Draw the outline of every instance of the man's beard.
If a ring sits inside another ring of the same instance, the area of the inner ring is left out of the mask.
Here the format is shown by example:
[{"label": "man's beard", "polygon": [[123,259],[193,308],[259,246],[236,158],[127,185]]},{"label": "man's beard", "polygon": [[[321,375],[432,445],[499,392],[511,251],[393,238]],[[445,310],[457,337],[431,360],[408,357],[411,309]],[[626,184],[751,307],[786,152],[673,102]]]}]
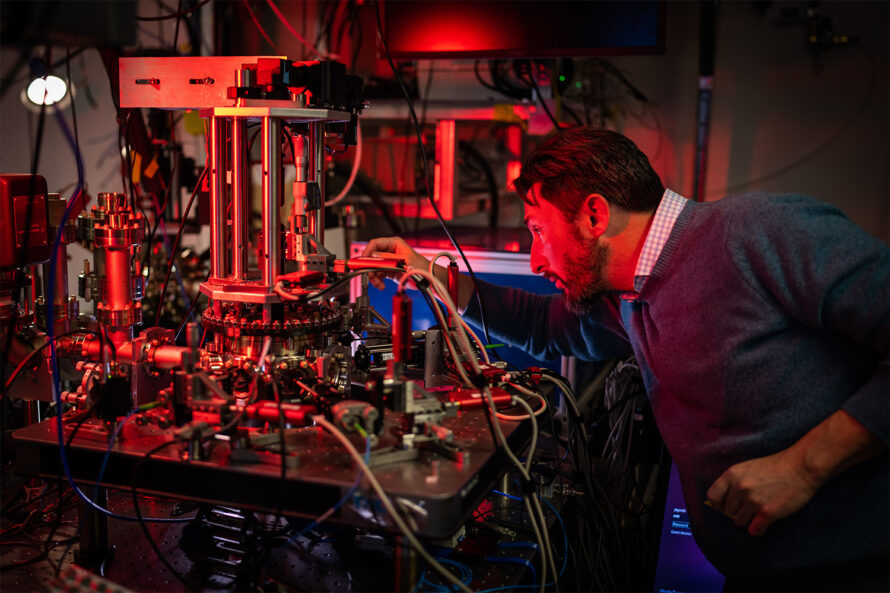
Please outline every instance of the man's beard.
[{"label": "man's beard", "polygon": [[578,240],[583,246],[575,253],[567,254],[565,261],[566,273],[566,306],[570,312],[580,315],[586,314],[597,307],[603,295],[611,290],[606,281],[604,276],[610,253],[609,247],[600,243],[598,239],[586,240],[578,236]]}]

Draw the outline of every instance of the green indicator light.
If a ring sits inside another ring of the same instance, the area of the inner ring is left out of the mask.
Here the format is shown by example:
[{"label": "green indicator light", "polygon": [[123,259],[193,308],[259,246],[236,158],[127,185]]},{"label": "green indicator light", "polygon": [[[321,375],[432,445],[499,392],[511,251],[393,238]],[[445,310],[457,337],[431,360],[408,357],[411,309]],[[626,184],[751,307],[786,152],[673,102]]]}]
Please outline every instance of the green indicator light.
[{"label": "green indicator light", "polygon": [[559,77],[559,81],[561,82],[565,82],[566,78],[564,75],[560,75]]},{"label": "green indicator light", "polygon": [[580,89],[582,87],[582,83],[579,81],[577,82],[575,82],[575,87]]}]

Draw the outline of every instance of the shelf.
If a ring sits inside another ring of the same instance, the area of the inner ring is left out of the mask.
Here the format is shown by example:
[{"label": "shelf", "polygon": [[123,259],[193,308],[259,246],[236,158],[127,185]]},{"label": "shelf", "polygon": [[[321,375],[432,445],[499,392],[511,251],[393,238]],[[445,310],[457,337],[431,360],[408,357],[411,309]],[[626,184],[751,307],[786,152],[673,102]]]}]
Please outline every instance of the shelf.
[{"label": "shelf", "polygon": [[[443,120],[472,121],[497,121],[507,123],[516,123],[529,120],[536,108],[533,104],[513,103],[496,103],[483,101],[460,103],[452,101],[429,101],[426,106],[425,115],[428,122]],[[408,108],[406,101],[379,100],[370,104],[362,113],[361,119],[368,120],[402,120],[411,117]],[[414,106],[419,115],[420,105]]]}]

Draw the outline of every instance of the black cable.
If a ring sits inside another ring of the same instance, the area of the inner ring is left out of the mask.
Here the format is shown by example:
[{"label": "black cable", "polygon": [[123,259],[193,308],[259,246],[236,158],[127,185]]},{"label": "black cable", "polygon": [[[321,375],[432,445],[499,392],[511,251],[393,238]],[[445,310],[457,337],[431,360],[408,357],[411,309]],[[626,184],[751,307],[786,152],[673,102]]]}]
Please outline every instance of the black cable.
[{"label": "black cable", "polygon": [[489,60],[488,65],[492,83],[498,91],[506,96],[514,98],[518,98],[520,92],[525,96],[525,90],[520,91],[515,88],[512,84],[507,82],[503,76],[500,68],[503,61],[501,60]]},{"label": "black cable", "polygon": [[133,501],[134,511],[138,519],[138,522],[148,542],[160,560],[179,582],[189,590],[196,591],[200,591],[202,587],[197,587],[190,583],[181,575],[177,572],[166,558],[153,538],[139,506],[138,493],[136,486],[137,482],[138,472],[144,462],[146,462],[152,455],[165,448],[173,444],[179,443],[179,441],[172,440],[164,442],[150,450],[138,460],[133,469],[131,483],[131,492]]},{"label": "black cable", "polygon": [[[0,99],[11,88],[32,78],[32,75],[25,76],[13,79],[28,59],[27,53],[22,52],[9,72],[0,83]],[[85,46],[70,52],[70,54],[66,54],[66,58],[61,59],[51,64],[48,69],[54,70],[91,47]]]},{"label": "black cable", "polygon": [[355,27],[356,31],[354,35],[354,46],[350,66],[352,74],[356,72],[357,64],[358,59],[363,42],[364,32],[364,27],[362,27],[359,18],[361,5],[356,5],[360,7],[355,13],[355,15],[351,28]]},{"label": "black cable", "polygon": [[320,297],[330,292],[352,278],[366,273],[379,272],[389,272],[404,273],[406,270],[402,268],[394,267],[381,267],[377,268],[373,268],[357,270],[348,273],[340,277],[329,286],[314,293],[300,297],[306,300],[312,300]]},{"label": "black cable", "polygon": [[[98,397],[81,415],[78,419],[77,423],[71,432],[64,446],[67,452],[77,433],[86,421],[94,412],[98,403]],[[74,542],[76,535],[63,552],[59,558],[58,564],[55,568],[55,576],[60,574],[63,562]],[[45,543],[48,545],[55,533],[61,525],[61,508],[51,533]],[[58,483],[58,488],[61,493],[62,482],[63,483],[62,471],[61,468],[57,477]],[[84,518],[85,517],[81,516],[76,534],[80,532]],[[73,489],[69,488],[66,494],[74,495]],[[61,410],[57,410],[57,414],[61,414]]]},{"label": "black cable", "polygon": [[[429,188],[429,168],[426,150],[421,150],[424,166],[425,175],[424,176],[428,200],[446,234],[464,262],[474,287],[474,292],[480,311],[480,315],[487,343],[492,343],[489,333],[483,302],[479,293],[477,279],[468,260],[460,246],[454,238],[447,226]],[[377,29],[385,55],[394,75],[398,82],[405,98],[414,124],[419,146],[423,147],[422,133],[414,107],[407,89],[393,61],[383,34],[379,5],[379,0],[374,0]]]},{"label": "black cable", "polygon": [[505,62],[501,60],[489,60],[488,65],[489,70],[492,80],[492,86],[485,83],[480,74],[476,78],[485,86],[500,93],[509,98],[516,100],[526,100],[530,98],[529,93],[526,88],[517,87],[505,79],[500,70],[500,66]]},{"label": "black cable", "polygon": [[[182,16],[176,17],[176,22],[174,35],[172,47],[175,54],[179,55],[177,47],[178,42],[178,38]],[[177,10],[177,14],[182,13],[182,6],[183,0],[178,0]]]},{"label": "black cable", "polygon": [[[98,400],[93,402],[89,408],[82,414],[73,430],[71,432],[68,439],[65,444],[65,449],[69,448],[75,436],[85,422],[92,414],[95,410]],[[63,561],[74,542],[72,541],[60,556],[58,564],[55,568],[55,575],[58,576],[61,571]],[[57,522],[54,526],[51,534],[47,539],[47,544],[50,542],[55,532],[61,524],[61,512],[57,517]],[[84,520],[83,514],[81,514],[77,532],[79,533]],[[62,481],[61,472],[58,477],[60,488]],[[73,489],[69,489],[69,494],[74,494]]]},{"label": "black cable", "polygon": [[627,79],[623,72],[610,62],[606,60],[599,60],[603,67],[623,84],[630,92],[633,97],[638,101],[644,103],[650,102],[648,98]]},{"label": "black cable", "polygon": [[[307,29],[308,17],[308,2],[303,2],[301,6],[301,34],[304,39],[308,37]],[[305,47],[302,47],[300,56],[301,60],[305,60]],[[317,42],[315,47],[318,47]]]},{"label": "black cable", "polygon": [[118,152],[123,165],[120,170],[122,187],[122,192],[126,193],[129,188],[126,175],[129,170],[130,166],[128,162],[128,155],[124,148],[124,127],[128,125],[129,119],[133,111],[129,109],[122,123],[118,117],[119,126],[118,127]]},{"label": "black cable", "polygon": [[66,66],[66,73],[68,80],[70,97],[70,104],[72,113],[73,133],[74,131],[75,145],[80,153],[80,148],[78,130],[76,111],[75,99],[73,90],[73,86],[70,68],[70,64],[72,55],[70,48],[66,48],[66,58],[65,62]]},{"label": "black cable", "polygon": [[0,514],[5,517],[13,513],[18,512],[38,501],[53,493],[56,490],[50,489],[46,490],[44,493],[20,504],[15,506],[12,506],[21,496],[24,490],[22,486],[18,484],[18,489],[6,502],[0,510]]},{"label": "black cable", "polygon": [[174,157],[173,163],[165,192],[164,201],[156,211],[155,221],[144,244],[147,246],[146,254],[140,271],[149,263],[154,237],[161,222],[166,220],[166,210],[169,203],[169,199],[171,195],[174,177],[176,173],[176,164],[177,160]]},{"label": "black cable", "polygon": [[[554,464],[558,464],[560,459],[559,450],[559,440],[558,433],[556,429],[554,409],[552,402],[548,402],[548,417],[552,438],[554,460]],[[558,474],[559,468],[557,467],[551,480],[550,485],[554,483]],[[539,395],[544,396],[539,391]]]},{"label": "black cable", "polygon": [[168,284],[169,282],[172,269],[179,245],[191,207],[198,192],[202,182],[210,167],[206,166],[198,179],[185,210],[182,215],[181,220],[175,241],[171,249],[170,259],[168,263],[166,277],[160,291],[156,317],[155,326],[159,326]]},{"label": "black cable", "polygon": [[36,562],[44,560],[48,557],[48,550],[44,549],[44,546],[38,543],[20,542],[0,542],[0,545],[14,545],[24,547],[40,548],[41,550],[40,554],[23,560],[0,565],[0,570],[7,570],[32,564]]},{"label": "black cable", "polygon": [[174,343],[177,341],[181,333],[187,324],[198,302],[205,293],[199,291],[195,298],[193,299],[191,304],[175,334]]},{"label": "black cable", "polygon": [[255,131],[254,132],[249,139],[247,147],[248,157],[249,157],[252,151],[252,147],[253,143],[255,140],[256,136],[260,133],[261,129],[262,128],[260,128]]},{"label": "black cable", "polygon": [[541,94],[537,84],[534,79],[534,74],[529,71],[527,83],[534,91],[541,105],[557,131],[561,130],[559,121],[558,121],[550,110],[544,98]]},{"label": "black cable", "polygon": [[420,124],[422,129],[426,124],[426,117],[428,105],[430,97],[434,71],[434,62],[431,59],[428,70],[428,76],[422,102]]},{"label": "black cable", "polygon": [[274,42],[260,23],[258,18],[251,7],[249,0],[241,0],[241,4],[248,13],[254,25],[266,42],[273,50],[276,54],[280,55],[282,53]]},{"label": "black cable", "polygon": [[[89,416],[94,412],[97,402],[93,402],[91,406],[85,411],[72,431],[65,445],[66,449],[69,448],[72,441],[79,430]],[[69,545],[59,558],[59,562],[55,571],[57,577],[61,571],[62,564],[72,545]],[[61,513],[58,516],[58,523],[54,526],[52,534],[47,539],[47,543],[51,540],[52,536],[61,524]],[[84,519],[83,515],[81,514],[77,533],[79,533]],[[61,489],[62,480],[61,469],[58,477],[59,487]],[[69,493],[73,494],[73,489],[69,489]]]},{"label": "black cable", "polygon": [[477,79],[484,87],[494,91],[500,92],[500,90],[492,84],[484,80],[482,76],[479,68],[481,61],[476,59],[474,62],[474,74]]},{"label": "black cable", "polygon": [[126,176],[124,176],[124,171],[122,171],[122,181],[124,185],[124,192],[126,195],[129,189],[130,201],[130,205],[133,211],[140,210],[143,216],[143,220],[147,220],[145,213],[140,203],[137,205],[136,197],[138,193],[133,178],[133,167],[134,163],[131,154],[130,142],[131,118],[135,110],[129,110],[125,119],[123,138],[124,143],[123,152],[124,157],[127,164],[126,169]]},{"label": "black cable", "polygon": [[135,20],[140,21],[157,21],[168,20],[174,18],[178,19],[191,13],[197,10],[206,4],[210,2],[210,0],[201,0],[200,2],[191,8],[171,14],[153,17],[134,16]]},{"label": "black cable", "polygon": [[[114,513],[100,506],[85,496],[82,492],[78,492],[84,501],[88,503],[97,510],[115,519],[143,523],[149,522],[170,523],[187,522],[193,520],[189,518],[159,518],[151,517],[147,518],[142,516],[135,518]],[[67,450],[74,438],[81,425],[83,425],[95,409],[104,394],[100,392],[96,399],[87,411],[78,419],[78,424],[72,432],[67,442],[63,444],[60,437],[60,448],[63,447],[67,458]],[[77,489],[76,484],[72,481],[72,485],[73,489]],[[59,422],[61,421],[61,417],[59,417]]]},{"label": "black cable", "polygon": [[[611,574],[611,566],[616,565],[621,567],[624,575],[629,575],[622,544],[622,532],[615,516],[609,507],[603,508],[601,501],[609,498],[607,493],[599,483],[590,476],[590,461],[587,456],[587,451],[585,447],[576,447],[573,455],[576,459],[577,467],[583,468],[581,474],[585,482],[585,495],[590,503],[590,507],[594,514],[593,517],[602,527],[596,531],[601,538],[604,533],[613,533],[615,538],[610,538],[615,546],[611,551],[605,550],[610,555],[610,559],[603,564],[608,572],[605,576],[608,580],[603,584],[604,590],[627,590],[625,586],[618,585],[615,576]],[[599,570],[594,572],[599,578]]]},{"label": "black cable", "polygon": [[[6,518],[23,511],[37,502],[39,502],[51,495],[55,494],[57,503],[60,497],[59,486],[58,483],[56,486],[47,490],[42,494],[33,498],[28,501],[12,507],[3,508],[3,517]],[[74,492],[69,489],[69,490],[60,494],[66,497]],[[48,504],[44,510],[44,512],[52,509],[53,504]]]},{"label": "black cable", "polygon": [[[189,590],[199,591],[202,589],[186,581],[184,576],[180,575],[172,566],[163,554],[159,547],[151,535],[146,522],[139,507],[138,494],[136,487],[138,472],[141,467],[152,455],[178,441],[173,440],[164,442],[150,450],[143,456],[139,460],[135,465],[132,473],[131,488],[130,488],[133,500],[134,511],[137,516],[139,523],[148,542],[158,557],[175,578]],[[235,424],[243,416],[243,408],[233,419],[229,424],[221,428],[214,434],[218,434],[223,432]]]},{"label": "black cable", "polygon": [[[136,200],[136,196],[142,197],[136,189],[136,184],[133,180],[133,167],[136,163],[132,152],[130,148],[130,133],[132,126],[130,117],[133,113],[133,111],[126,115],[128,124],[124,133],[124,149],[126,153],[127,161],[127,181],[130,191],[130,206],[134,213],[137,209],[142,215],[142,220],[148,220],[142,207],[141,201]],[[136,151],[137,156],[140,153]],[[142,114],[140,111],[140,118]]]},{"label": "black cable", "polygon": [[127,163],[126,172],[126,176],[124,180],[125,187],[124,191],[125,195],[129,189],[130,201],[130,206],[134,212],[138,209],[143,216],[143,220],[147,220],[145,212],[140,203],[136,200],[138,193],[136,186],[133,180],[133,175],[134,157],[132,157],[130,135],[132,126],[132,122],[131,118],[135,110],[130,110],[125,120],[125,128],[123,134],[125,159]]},{"label": "black cable", "polygon": [[[353,185],[370,198],[388,224],[393,234],[400,235],[403,231],[399,222],[392,214],[382,196],[374,184],[363,172],[359,171],[356,175]],[[346,171],[347,165],[335,162],[333,171],[343,177],[348,177],[350,173]]]},{"label": "black cable", "polygon": [[[271,383],[274,399],[277,405],[279,429],[280,463],[280,476],[278,506],[276,514],[276,527],[283,516],[284,499],[286,492],[286,485],[287,453],[285,437],[285,419],[280,395],[276,379],[270,375],[269,379]],[[261,366],[265,364],[265,361],[260,361]]]},{"label": "black cable", "polygon": [[584,125],[582,121],[575,111],[572,109],[563,101],[561,105],[562,109],[571,116],[574,121],[580,126]]},{"label": "black cable", "polygon": [[294,145],[293,137],[287,124],[286,124],[281,127],[281,132],[286,138],[288,142],[287,145],[291,153],[291,157],[296,167],[296,163],[294,149],[293,145]]},{"label": "black cable", "polygon": [[[431,60],[429,64],[427,81],[422,100],[421,111],[420,126],[421,130],[425,127],[427,110],[431,91],[434,71],[434,61]],[[416,205],[413,230],[415,238],[419,235],[419,230],[421,211],[421,193],[418,188],[416,191],[417,200]],[[424,172],[426,175],[425,183],[428,191],[428,178],[429,172],[425,165]],[[423,153],[426,159],[426,147],[419,143],[418,148]],[[406,124],[410,126],[410,118]],[[408,159],[405,159],[406,164]]]},{"label": "black cable", "polygon": [[[328,16],[329,7],[334,6],[334,3],[324,2],[321,5],[321,12],[317,21],[322,24],[318,27],[315,40],[314,47],[318,47],[332,26],[333,12]],[[304,55],[305,48],[301,48],[301,55]]]},{"label": "black cable", "polygon": [[346,28],[351,25],[351,10],[350,15],[346,15],[340,23],[339,28],[336,35],[336,48],[334,49],[335,53],[342,56],[343,43],[343,39],[347,29]]},{"label": "black cable", "polygon": [[491,166],[487,159],[473,146],[469,142],[461,140],[458,144],[459,149],[469,154],[481,167],[489,190],[491,209],[489,219],[489,228],[493,230],[497,225],[499,209],[499,196],[498,185]]}]

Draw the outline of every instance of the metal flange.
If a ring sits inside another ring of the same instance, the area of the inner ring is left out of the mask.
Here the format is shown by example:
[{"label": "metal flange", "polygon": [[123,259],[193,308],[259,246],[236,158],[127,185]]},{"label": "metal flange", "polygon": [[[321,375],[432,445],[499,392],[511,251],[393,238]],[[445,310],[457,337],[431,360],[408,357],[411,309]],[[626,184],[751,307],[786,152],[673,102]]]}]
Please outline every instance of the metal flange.
[{"label": "metal flange", "polygon": [[124,309],[110,309],[106,308],[105,304],[101,302],[97,304],[96,318],[102,323],[110,327],[119,327],[130,326],[142,323],[142,311],[139,303],[134,303],[130,306]]}]

